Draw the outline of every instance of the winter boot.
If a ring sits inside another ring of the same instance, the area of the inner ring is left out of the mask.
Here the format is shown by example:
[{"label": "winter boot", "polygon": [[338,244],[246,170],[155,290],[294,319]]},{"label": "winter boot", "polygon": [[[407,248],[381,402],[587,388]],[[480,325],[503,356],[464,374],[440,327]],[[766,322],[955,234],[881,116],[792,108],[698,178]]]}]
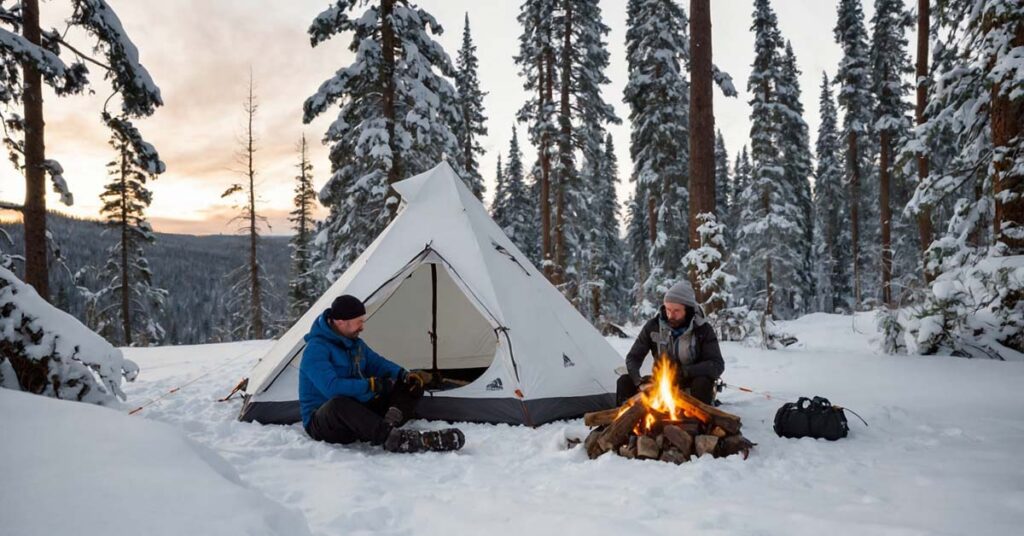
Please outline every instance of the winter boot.
[{"label": "winter boot", "polygon": [[461,450],[465,443],[465,438],[463,432],[456,428],[448,428],[450,429],[422,432],[422,438],[423,444],[427,450],[441,452]]},{"label": "winter boot", "polygon": [[389,433],[383,445],[384,449],[390,452],[401,453],[411,453],[423,451],[424,449],[422,437],[419,431],[395,428],[393,428]]}]

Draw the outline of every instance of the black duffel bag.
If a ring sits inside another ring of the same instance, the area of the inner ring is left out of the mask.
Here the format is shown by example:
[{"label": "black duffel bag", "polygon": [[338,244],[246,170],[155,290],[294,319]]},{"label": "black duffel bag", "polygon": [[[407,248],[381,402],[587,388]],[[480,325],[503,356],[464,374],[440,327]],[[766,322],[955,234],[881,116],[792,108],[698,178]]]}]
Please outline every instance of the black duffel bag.
[{"label": "black duffel bag", "polygon": [[833,441],[847,436],[849,429],[848,423],[843,408],[834,406],[825,398],[816,396],[811,399],[802,396],[797,402],[786,403],[777,411],[774,422],[774,430],[780,437],[795,438],[808,437]]}]

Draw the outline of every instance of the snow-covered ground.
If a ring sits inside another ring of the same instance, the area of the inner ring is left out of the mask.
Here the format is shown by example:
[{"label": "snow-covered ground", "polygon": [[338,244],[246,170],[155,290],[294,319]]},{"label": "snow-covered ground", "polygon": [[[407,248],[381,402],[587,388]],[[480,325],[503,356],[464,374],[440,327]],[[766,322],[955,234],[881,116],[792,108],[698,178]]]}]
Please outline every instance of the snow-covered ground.
[{"label": "snow-covered ground", "polygon": [[[212,534],[234,518],[248,520],[230,533],[257,533],[302,534],[291,513],[302,512],[313,534],[515,534],[684,534],[829,535],[1016,534],[1024,524],[1024,466],[1018,453],[1024,442],[1024,364],[940,357],[886,356],[875,350],[877,336],[871,315],[850,317],[816,314],[783,325],[801,341],[786,350],[766,351],[725,343],[726,383],[772,393],[771,399],[730,389],[721,395],[727,410],[743,417],[745,436],[758,443],[750,458],[700,459],[680,466],[606,456],[591,462],[580,448],[567,449],[567,438],[582,438],[587,431],[580,420],[534,428],[465,424],[466,449],[450,454],[395,455],[367,446],[345,448],[310,441],[299,426],[266,426],[236,422],[239,401],[217,403],[268,347],[266,342],[124,350],[143,369],[136,383],[126,385],[127,410],[163,396],[131,418],[106,409],[0,392],[0,533],[50,534],[33,520],[64,512],[82,512],[75,524],[77,534],[158,533],[163,520],[191,511],[193,526],[217,522],[187,533]],[[822,395],[863,415],[869,428],[851,416],[851,437],[837,442],[779,439],[770,429],[777,406],[800,395]],[[157,487],[180,493],[157,504]],[[632,341],[611,339],[612,344],[624,354]],[[413,426],[429,429],[443,424],[414,421]],[[261,501],[256,491],[284,507]],[[210,510],[223,512],[221,520],[210,517]],[[181,468],[174,480],[168,469]]]}]

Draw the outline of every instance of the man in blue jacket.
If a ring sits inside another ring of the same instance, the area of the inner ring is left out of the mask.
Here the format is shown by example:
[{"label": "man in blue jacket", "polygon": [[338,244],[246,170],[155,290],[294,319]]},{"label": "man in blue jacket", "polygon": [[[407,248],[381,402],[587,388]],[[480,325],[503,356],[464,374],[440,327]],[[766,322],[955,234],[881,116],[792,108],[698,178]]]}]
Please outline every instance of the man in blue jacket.
[{"label": "man in blue jacket", "polygon": [[342,295],[334,300],[331,307],[318,317],[305,339],[306,345],[299,371],[299,401],[304,428],[313,439],[333,443],[346,444],[358,441],[367,441],[393,452],[444,451],[457,450],[465,444],[462,432],[454,428],[437,431],[422,432],[400,428],[414,413],[416,403],[422,395],[427,376],[420,372],[410,372],[373,351],[359,336],[364,326],[366,312],[363,303],[353,295]]}]

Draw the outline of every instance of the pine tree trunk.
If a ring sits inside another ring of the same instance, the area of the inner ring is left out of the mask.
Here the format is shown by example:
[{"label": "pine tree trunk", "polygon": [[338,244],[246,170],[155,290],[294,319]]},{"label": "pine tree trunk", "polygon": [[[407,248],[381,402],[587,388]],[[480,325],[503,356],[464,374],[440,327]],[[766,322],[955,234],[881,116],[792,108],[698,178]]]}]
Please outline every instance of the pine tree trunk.
[{"label": "pine tree trunk", "polygon": [[653,247],[657,239],[657,206],[655,197],[652,193],[648,192],[647,197],[648,227],[648,234],[650,245]]},{"label": "pine tree trunk", "polygon": [[569,52],[572,46],[573,0],[563,0],[564,13],[563,42],[560,75],[561,79],[559,121],[560,131],[559,154],[559,165],[560,171],[557,175],[558,181],[556,187],[555,258],[554,279],[555,285],[565,283],[566,261],[565,226],[565,192],[566,184],[572,164],[572,131],[570,101],[572,56]]},{"label": "pine tree trunk", "polygon": [[848,150],[847,157],[849,161],[850,175],[850,204],[851,226],[851,246],[853,269],[854,311],[859,310],[861,303],[860,270],[859,218],[859,199],[860,172],[857,137],[857,132],[850,132],[848,136]]},{"label": "pine tree trunk", "polygon": [[[402,179],[401,156],[398,142],[395,132],[397,117],[395,100],[396,96],[396,91],[394,79],[395,71],[395,49],[397,45],[392,20],[395,0],[381,0],[381,36],[382,50],[381,83],[383,112],[385,120],[391,154],[391,165],[388,171],[387,180],[389,188],[389,197],[397,197],[397,192],[393,189],[392,185]],[[395,216],[399,203],[395,202],[388,205],[389,221]]]},{"label": "pine tree trunk", "polygon": [[[918,29],[916,75],[917,80],[915,117],[917,126],[925,123],[925,109],[927,105],[927,86],[924,81],[928,76],[930,10],[930,0],[918,0]],[[920,240],[922,267],[922,272],[926,283],[930,284],[935,276],[925,268],[925,254],[931,244],[933,231],[931,217],[931,207],[923,207],[918,215],[918,225]],[[927,156],[923,155],[917,158],[919,182],[926,180],[929,172],[929,160]]]},{"label": "pine tree trunk", "polygon": [[893,306],[891,289],[892,269],[891,228],[890,183],[890,168],[891,134],[888,130],[883,130],[880,134],[880,215],[882,248],[881,252],[883,301],[888,308]]},{"label": "pine tree trunk", "polygon": [[[712,85],[712,52],[710,4],[709,0],[690,0],[690,46],[691,60],[690,113],[689,206],[689,245],[691,250],[699,249],[702,245],[698,229],[700,224],[698,216],[702,213],[715,213],[715,184],[713,90]],[[696,270],[691,268],[689,278],[696,292],[698,303],[704,303],[708,299],[697,280]],[[708,272],[713,272],[717,266],[710,266]]]},{"label": "pine tree trunk", "polygon": [[121,220],[120,224],[121,230],[121,308],[122,326],[125,346],[132,346],[132,328],[130,304],[129,263],[128,253],[130,238],[128,225],[128,187],[127,183],[129,155],[122,144],[120,158],[120,164],[121,190],[120,195],[121,205],[120,210]]},{"label": "pine tree trunk", "polygon": [[250,78],[249,97],[247,107],[248,122],[247,139],[247,152],[249,188],[248,210],[249,222],[250,253],[249,257],[251,290],[252,338],[261,339],[264,335],[264,327],[262,313],[261,286],[257,256],[257,228],[255,200],[255,188],[254,181],[255,175],[253,158],[255,150],[254,146],[253,121],[255,110],[252,82]]},{"label": "pine tree trunk", "polygon": [[[1007,255],[1024,255],[1024,176],[1019,172],[1020,164],[1015,167],[1012,159],[1005,157],[995,163],[994,191],[995,197],[995,214],[993,226],[994,239],[1008,245]],[[995,84],[992,89],[991,121],[993,144],[997,150],[1007,147],[1014,138],[1024,134],[1024,99],[1011,100],[1009,96],[1001,94],[1002,88],[1001,84]],[[1012,47],[1024,47],[1024,24],[1018,20],[1015,28],[1011,28],[1014,36],[1011,43]],[[1003,199],[1004,195],[1013,196],[1008,199]],[[1001,24],[1013,24],[1007,22]]]},{"label": "pine tree trunk", "polygon": [[[44,163],[45,153],[42,84],[41,74],[31,61],[23,61],[22,66],[24,85],[23,101],[25,130],[24,147],[26,191],[23,209],[25,261],[25,282],[32,286],[43,300],[50,300],[46,229],[46,196]],[[22,34],[31,43],[39,45],[42,39],[39,22],[39,0],[23,0],[22,5]]]},{"label": "pine tree trunk", "polygon": [[[541,224],[541,239],[543,266],[545,276],[549,281],[554,282],[554,276],[552,268],[552,240],[550,195],[551,175],[550,150],[551,141],[549,130],[545,128],[541,136],[541,146],[539,150],[541,169],[540,200]],[[538,76],[540,80],[538,84],[539,92],[539,115],[544,116],[549,105],[553,100],[554,58],[553,51],[546,46],[539,61]],[[545,116],[542,121],[548,121]]]}]

